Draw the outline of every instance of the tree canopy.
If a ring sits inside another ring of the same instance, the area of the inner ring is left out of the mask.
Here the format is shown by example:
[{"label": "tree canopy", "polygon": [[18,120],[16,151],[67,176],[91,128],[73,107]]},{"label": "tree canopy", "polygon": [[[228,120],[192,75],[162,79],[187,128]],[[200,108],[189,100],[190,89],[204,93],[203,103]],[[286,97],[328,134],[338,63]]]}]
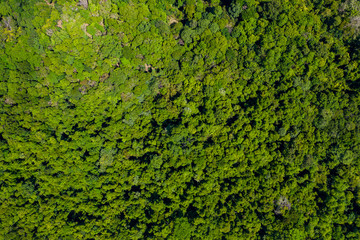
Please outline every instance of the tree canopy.
[{"label": "tree canopy", "polygon": [[130,0],[7,0],[0,3],[0,236],[4,239],[280,239],[360,239],[360,80],[359,66],[360,4],[354,0]]}]

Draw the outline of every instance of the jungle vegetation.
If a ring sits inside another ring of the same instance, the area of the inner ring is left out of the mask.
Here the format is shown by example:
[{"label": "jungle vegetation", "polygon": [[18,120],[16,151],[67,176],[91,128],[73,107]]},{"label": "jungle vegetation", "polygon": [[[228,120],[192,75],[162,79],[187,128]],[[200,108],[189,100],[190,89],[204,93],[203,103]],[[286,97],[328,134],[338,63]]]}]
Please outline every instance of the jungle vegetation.
[{"label": "jungle vegetation", "polygon": [[0,239],[12,240],[27,239],[206,239],[327,239],[360,239],[360,71],[360,4],[354,0],[75,0],[1,0],[0,5]]}]

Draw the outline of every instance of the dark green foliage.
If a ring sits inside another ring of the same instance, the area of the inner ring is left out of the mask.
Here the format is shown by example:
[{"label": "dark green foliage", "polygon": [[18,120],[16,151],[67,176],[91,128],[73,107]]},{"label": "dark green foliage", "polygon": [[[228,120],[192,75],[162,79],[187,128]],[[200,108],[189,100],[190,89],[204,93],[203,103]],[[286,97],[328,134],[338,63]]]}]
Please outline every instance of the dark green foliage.
[{"label": "dark green foliage", "polygon": [[162,1],[158,0],[45,1],[41,0],[22,1],[8,0],[0,4],[0,239],[360,239],[360,177],[359,46],[358,42],[360,7],[356,1],[248,0],[219,1],[185,0]]},{"label": "dark green foliage", "polygon": [[243,10],[246,10],[242,8],[246,8],[243,6],[245,6],[243,1],[232,1],[231,3],[228,11],[230,16],[233,18],[238,18]]}]

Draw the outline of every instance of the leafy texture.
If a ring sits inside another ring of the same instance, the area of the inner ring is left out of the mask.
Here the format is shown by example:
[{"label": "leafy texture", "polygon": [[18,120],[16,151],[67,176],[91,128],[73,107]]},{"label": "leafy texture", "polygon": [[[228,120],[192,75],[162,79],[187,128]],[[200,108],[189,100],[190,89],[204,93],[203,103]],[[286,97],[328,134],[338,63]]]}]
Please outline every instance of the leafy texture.
[{"label": "leafy texture", "polygon": [[31,0],[27,1],[9,0],[0,2],[0,235],[2,239],[360,239],[360,189],[359,36],[359,4],[355,1],[260,0],[256,1],[180,0],[161,1],[153,0],[92,0],[70,1]]}]

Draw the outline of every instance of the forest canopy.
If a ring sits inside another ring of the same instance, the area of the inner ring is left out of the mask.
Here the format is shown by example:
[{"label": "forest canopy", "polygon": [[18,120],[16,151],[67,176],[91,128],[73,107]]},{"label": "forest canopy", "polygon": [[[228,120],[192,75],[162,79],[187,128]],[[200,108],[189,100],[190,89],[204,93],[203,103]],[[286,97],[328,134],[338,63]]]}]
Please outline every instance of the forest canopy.
[{"label": "forest canopy", "polygon": [[0,239],[8,239],[233,239],[360,239],[360,71],[360,3],[354,0],[97,0],[1,0],[0,5]]}]

